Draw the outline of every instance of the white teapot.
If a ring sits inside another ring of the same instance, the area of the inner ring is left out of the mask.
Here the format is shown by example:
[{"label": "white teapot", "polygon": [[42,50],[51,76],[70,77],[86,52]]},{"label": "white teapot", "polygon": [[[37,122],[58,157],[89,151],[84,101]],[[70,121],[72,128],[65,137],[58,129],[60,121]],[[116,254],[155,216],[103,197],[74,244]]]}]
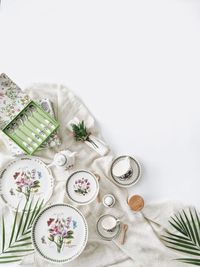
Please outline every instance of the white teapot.
[{"label": "white teapot", "polygon": [[77,152],[72,152],[69,150],[64,150],[55,154],[54,159],[52,163],[48,165],[49,167],[52,166],[56,166],[58,168],[62,168],[60,169],[66,170],[70,169],[74,166],[75,160],[75,154],[76,156]]}]

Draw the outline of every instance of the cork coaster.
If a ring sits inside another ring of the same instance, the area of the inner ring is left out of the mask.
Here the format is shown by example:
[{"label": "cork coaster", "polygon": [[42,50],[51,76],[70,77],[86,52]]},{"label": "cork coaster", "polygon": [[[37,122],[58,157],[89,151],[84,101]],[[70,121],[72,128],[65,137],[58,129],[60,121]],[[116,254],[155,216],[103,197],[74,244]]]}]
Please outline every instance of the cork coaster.
[{"label": "cork coaster", "polygon": [[142,197],[138,195],[134,195],[128,200],[128,204],[131,209],[136,212],[141,210],[144,206],[144,201]]}]

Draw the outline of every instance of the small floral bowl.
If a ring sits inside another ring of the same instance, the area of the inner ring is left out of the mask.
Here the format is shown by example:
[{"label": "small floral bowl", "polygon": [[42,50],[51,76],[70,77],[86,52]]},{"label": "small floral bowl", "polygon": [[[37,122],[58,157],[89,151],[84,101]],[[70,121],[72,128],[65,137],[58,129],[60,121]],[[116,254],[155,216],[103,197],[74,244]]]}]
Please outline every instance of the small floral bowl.
[{"label": "small floral bowl", "polygon": [[99,184],[95,175],[92,173],[88,171],[84,170],[78,170],[80,171],[73,172],[68,178],[66,184],[66,192],[69,199],[73,202],[80,205],[85,205],[90,203],[95,200],[98,194],[99,190]]}]

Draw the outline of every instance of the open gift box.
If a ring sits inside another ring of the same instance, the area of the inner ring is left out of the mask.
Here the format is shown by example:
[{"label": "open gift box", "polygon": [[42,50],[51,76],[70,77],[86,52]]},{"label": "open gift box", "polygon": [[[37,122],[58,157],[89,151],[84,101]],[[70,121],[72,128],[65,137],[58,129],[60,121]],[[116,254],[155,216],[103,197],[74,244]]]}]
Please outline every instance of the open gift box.
[{"label": "open gift box", "polygon": [[54,135],[56,131],[59,126],[58,122],[51,116],[39,105],[37,103],[30,99],[28,95],[24,94],[20,88],[5,74],[1,74],[0,77],[0,127],[3,133],[23,150],[27,154],[32,154],[46,143],[48,143],[48,140]]}]

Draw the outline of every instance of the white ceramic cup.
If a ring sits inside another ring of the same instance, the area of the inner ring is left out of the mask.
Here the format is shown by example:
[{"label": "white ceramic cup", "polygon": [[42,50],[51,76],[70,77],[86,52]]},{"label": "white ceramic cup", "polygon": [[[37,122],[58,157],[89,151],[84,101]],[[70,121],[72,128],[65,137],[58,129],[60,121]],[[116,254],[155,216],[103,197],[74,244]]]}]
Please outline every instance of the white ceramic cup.
[{"label": "white ceramic cup", "polygon": [[118,178],[122,180],[124,180],[128,179],[132,176],[133,172],[133,169],[132,169],[130,157],[127,156],[127,157],[122,158],[114,164],[112,171],[113,175]]},{"label": "white ceramic cup", "polygon": [[119,224],[120,224],[120,220],[115,218],[114,216],[110,215],[105,215],[101,222],[102,228],[106,231],[110,232],[114,231]]}]

